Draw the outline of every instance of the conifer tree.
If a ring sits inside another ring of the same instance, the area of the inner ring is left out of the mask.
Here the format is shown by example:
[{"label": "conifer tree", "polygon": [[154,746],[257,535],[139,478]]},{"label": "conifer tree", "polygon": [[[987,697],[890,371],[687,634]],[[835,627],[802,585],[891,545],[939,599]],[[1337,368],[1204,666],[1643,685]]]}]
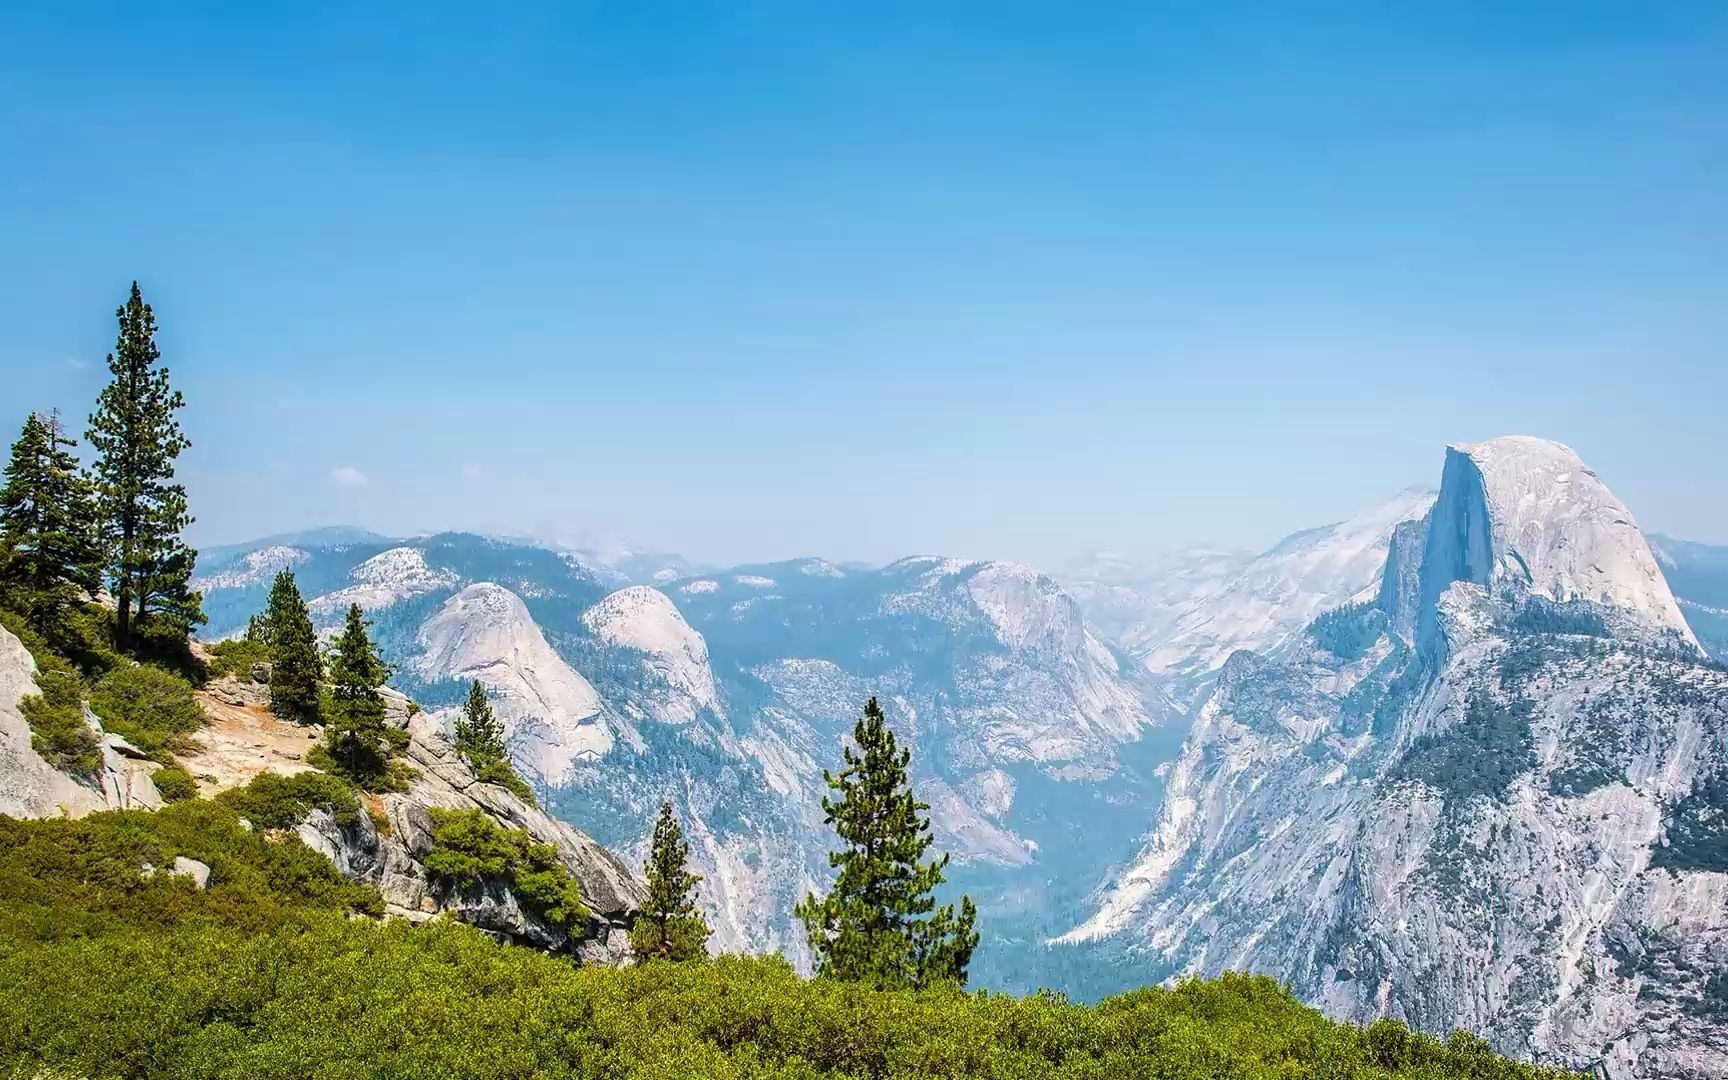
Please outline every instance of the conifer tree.
[{"label": "conifer tree", "polygon": [[926,986],[946,979],[964,984],[969,958],[979,939],[973,928],[977,912],[969,897],[963,897],[958,915],[950,904],[937,908],[932,891],[944,881],[948,855],[922,862],[932,841],[926,805],[915,799],[908,780],[909,751],[900,749],[875,698],[869,699],[852,735],[855,745],[844,748],[845,766],[838,775],[824,771],[825,782],[839,797],[822,799],[827,821],[845,844],[828,859],[839,872],[833,890],[820,900],[811,894],[796,907],[822,976],[867,982],[884,989]]},{"label": "conifer tree", "polygon": [[97,592],[101,584],[101,554],[92,490],[71,450],[77,443],[65,436],[57,414],[31,413],[13,446],[0,491],[0,587],[6,603],[23,615],[36,630],[51,634],[66,609],[85,594]]},{"label": "conifer tree", "polygon": [[303,724],[318,722],[320,707],[320,684],[323,674],[316,638],[308,610],[291,571],[284,569],[274,579],[265,615],[259,630],[267,640],[271,659],[269,686],[270,708],[277,716]]},{"label": "conifer tree", "polygon": [[477,773],[487,772],[487,767],[507,760],[503,723],[495,716],[480,682],[476,679],[472,683],[460,717],[454,726],[455,746]]},{"label": "conifer tree", "polygon": [[704,957],[706,942],[711,932],[695,903],[694,888],[701,878],[687,869],[689,850],[670,803],[662,804],[652,838],[646,869],[648,895],[632,927],[631,945],[638,960],[661,959],[680,961]]},{"label": "conifer tree", "polygon": [[115,351],[106,358],[113,379],[99,396],[86,437],[97,455],[93,467],[103,530],[110,546],[108,572],[117,605],[116,639],[121,648],[131,648],[136,635],[152,617],[161,619],[170,630],[183,632],[204,621],[199,595],[190,586],[196,554],[180,537],[191,521],[184,486],[174,482],[176,457],[189,445],[174,414],[184,405],[182,395],[170,386],[168,369],[159,365],[155,316],[134,281],[128,301],[117,310],[119,332]]},{"label": "conifer tree", "polygon": [[364,786],[374,786],[388,777],[391,754],[406,743],[406,733],[390,726],[386,720],[386,709],[380,689],[390,673],[370,640],[361,608],[355,603],[348,610],[344,630],[337,639],[330,662],[331,698],[326,717],[326,748],[339,771]]}]

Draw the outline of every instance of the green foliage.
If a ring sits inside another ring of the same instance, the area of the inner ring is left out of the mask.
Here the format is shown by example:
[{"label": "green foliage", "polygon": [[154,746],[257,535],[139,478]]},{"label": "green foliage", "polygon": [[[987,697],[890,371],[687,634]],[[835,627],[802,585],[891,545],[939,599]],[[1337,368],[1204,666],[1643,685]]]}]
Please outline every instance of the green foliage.
[{"label": "green foliage", "polygon": [[291,571],[284,569],[277,574],[270,593],[261,635],[267,644],[272,665],[269,680],[270,708],[278,716],[298,723],[311,724],[319,721],[321,701],[320,686],[324,673],[309,612]]},{"label": "green foliage", "polygon": [[454,725],[454,746],[477,770],[485,762],[505,758],[504,728],[491,708],[483,687],[476,679],[471,685],[460,715]]},{"label": "green foliage", "polygon": [[268,772],[260,773],[246,786],[224,792],[217,798],[262,830],[294,829],[315,807],[329,812],[338,825],[347,826],[358,820],[360,801],[353,787],[342,778],[326,773],[310,771],[290,775]]},{"label": "green foliage", "polygon": [[259,664],[266,663],[271,659],[269,649],[262,641],[248,637],[222,641],[209,646],[210,661],[208,671],[209,675],[214,678],[233,676],[245,681],[252,681],[254,668]]},{"label": "green foliage", "polygon": [[1666,826],[1666,845],[1653,849],[1651,865],[1677,870],[1695,870],[1728,872],[1728,769],[1720,769],[1697,780],[1692,791],[1669,810]]},{"label": "green foliage", "polygon": [[837,775],[824,770],[826,784],[841,797],[823,799],[826,823],[833,825],[845,847],[829,854],[830,865],[840,870],[833,889],[821,900],[810,894],[794,910],[806,929],[819,974],[893,989],[928,986],[943,981],[965,982],[967,964],[979,938],[973,928],[977,910],[966,896],[957,916],[951,904],[938,909],[932,891],[945,880],[946,854],[928,862],[921,861],[932,841],[926,804],[916,801],[908,780],[909,751],[900,749],[875,698],[870,698],[853,732],[854,746],[844,747],[845,768]]},{"label": "green foliage", "polygon": [[59,628],[67,611],[100,588],[102,553],[92,489],[72,451],[77,442],[66,437],[57,415],[32,413],[26,420],[20,439],[13,444],[0,491],[0,598],[37,630],[50,634]]},{"label": "green foliage", "polygon": [[839,980],[801,980],[778,958],[721,957],[708,964],[582,967],[520,947],[497,945],[473,929],[439,921],[420,927],[322,917],[250,937],[208,926],[21,945],[0,955],[0,1059],[87,1076],[167,1077],[592,1077],[601,1080],[1081,1080],[1291,1080],[1326,1077],[1360,1080],[1557,1080],[1559,1073],[1494,1057],[1479,1040],[1410,1035],[1398,1045],[1399,1067],[1380,1064],[1387,1045],[1302,1005],[1270,979],[1235,975],[1137,991],[1087,1008],[1050,993],[1020,999],[941,988],[887,993]]},{"label": "green foliage", "polygon": [[149,664],[121,663],[97,682],[90,696],[90,703],[106,729],[122,736],[147,753],[162,758],[183,748],[186,735],[199,729],[204,723],[204,714],[194,695],[192,686],[183,677]]},{"label": "green foliage", "polygon": [[1465,717],[1450,729],[1418,739],[1389,777],[1394,780],[1418,780],[1438,790],[1448,802],[1462,802],[1479,797],[1500,798],[1516,778],[1536,765],[1530,726],[1531,703],[1520,696],[1504,703],[1484,693],[1469,700]]},{"label": "green foliage", "polygon": [[379,691],[390,674],[371,640],[359,605],[350,605],[343,633],[338,637],[330,662],[331,683],[329,701],[321,707],[326,723],[325,749],[335,769],[364,788],[379,789],[391,785],[391,757],[407,744],[407,733],[391,727],[386,721],[386,706]]},{"label": "green foliage", "polygon": [[[20,942],[93,936],[127,926],[157,928],[186,921],[223,925],[230,940],[236,931],[261,932],[315,910],[381,915],[383,903],[375,890],[342,879],[330,861],[292,837],[244,830],[232,805],[192,798],[157,810],[104,812],[77,819],[16,820],[0,816],[0,952],[11,950]],[[212,868],[208,889],[198,891],[189,880],[165,872],[177,855],[198,860]],[[13,998],[0,990],[0,1001]]]},{"label": "green foliage", "polygon": [[568,933],[579,934],[591,916],[581,899],[579,884],[567,871],[553,846],[536,842],[526,830],[504,828],[480,810],[451,810],[432,807],[433,832],[432,847],[423,862],[428,876],[439,886],[460,890],[471,889],[490,881],[503,882],[523,904]]},{"label": "green foliage", "polygon": [[101,751],[99,739],[83,714],[83,682],[65,662],[53,657],[44,657],[38,660],[39,667],[35,680],[40,693],[26,696],[21,703],[21,710],[31,730],[33,749],[57,769],[76,775],[93,775],[101,766]]},{"label": "green foliage", "polygon": [[1322,613],[1309,625],[1308,632],[1317,645],[1343,660],[1354,661],[1362,658],[1386,630],[1385,617],[1372,602],[1349,604]]},{"label": "green foliage", "polygon": [[488,761],[476,770],[477,779],[483,782],[493,784],[505,788],[529,806],[539,806],[531,786],[516,773],[507,759]]},{"label": "green foliage", "polygon": [[681,961],[704,957],[706,942],[711,932],[695,903],[695,887],[702,878],[687,869],[689,849],[669,802],[662,804],[652,836],[650,853],[645,869],[648,894],[632,928],[631,945],[639,960],[662,959]]},{"label": "green foliage", "polygon": [[181,766],[173,765],[157,770],[151,778],[158,792],[166,803],[174,803],[197,797],[198,789],[196,781],[188,771]]},{"label": "green foliage", "polygon": [[476,679],[471,685],[460,716],[454,725],[454,746],[482,781],[505,787],[530,805],[537,805],[532,789],[515,771],[508,758],[504,740],[504,727],[491,708],[481,684]]},{"label": "green foliage", "polygon": [[190,586],[196,555],[180,536],[191,523],[184,486],[174,482],[176,458],[190,445],[174,416],[184,404],[181,394],[170,387],[168,368],[160,367],[154,314],[134,281],[128,300],[116,311],[119,327],[116,349],[106,359],[113,379],[99,394],[96,411],[90,416],[87,438],[96,455],[92,468],[101,523],[109,546],[109,571],[117,606],[116,638],[123,649],[137,649],[139,633],[148,629],[168,640],[183,639],[189,630],[204,621],[199,596]]}]

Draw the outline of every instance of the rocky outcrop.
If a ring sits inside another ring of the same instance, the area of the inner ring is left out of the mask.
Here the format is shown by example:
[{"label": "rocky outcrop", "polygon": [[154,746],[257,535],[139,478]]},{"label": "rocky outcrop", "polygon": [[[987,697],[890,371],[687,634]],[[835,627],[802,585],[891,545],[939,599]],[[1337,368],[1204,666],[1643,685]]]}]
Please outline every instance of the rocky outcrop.
[{"label": "rocky outcrop", "polygon": [[20,706],[24,698],[37,693],[35,662],[20,640],[6,629],[0,627],[0,813],[15,817],[78,817],[101,810],[160,807],[162,801],[150,777],[158,766],[117,736],[103,733],[98,719],[86,709],[85,719],[101,742],[101,765],[94,776],[75,778],[57,770],[32,749],[30,728]]},{"label": "rocky outcrop", "polygon": [[[446,740],[439,722],[410,708],[407,698],[386,690],[391,720],[410,734],[405,760],[414,773],[406,791],[368,797],[370,808],[378,811],[385,824],[381,829],[369,813],[341,826],[325,810],[314,811],[298,829],[301,839],[330,858],[345,875],[378,887],[390,914],[419,922],[442,914],[520,943],[548,950],[573,952],[587,962],[622,963],[628,952],[628,930],[633,914],[646,895],[640,877],[617,856],[571,826],[554,818],[501,787],[479,781]],[[594,915],[584,933],[575,938],[526,909],[503,882],[488,882],[474,890],[442,890],[427,878],[423,863],[432,846],[432,808],[481,811],[505,828],[526,830],[536,841],[552,845],[581,888],[583,899]]]}]

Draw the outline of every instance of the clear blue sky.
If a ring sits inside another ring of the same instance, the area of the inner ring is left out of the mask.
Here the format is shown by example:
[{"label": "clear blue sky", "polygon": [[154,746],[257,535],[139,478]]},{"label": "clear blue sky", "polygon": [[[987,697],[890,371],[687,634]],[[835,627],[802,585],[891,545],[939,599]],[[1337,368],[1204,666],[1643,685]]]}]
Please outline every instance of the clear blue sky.
[{"label": "clear blue sky", "polygon": [[924,550],[1049,562],[1094,545],[1150,551],[1204,540],[1255,547],[1409,485],[1437,481],[1443,443],[1525,431],[1573,443],[1652,529],[1728,542],[1723,413],[1728,385],[1728,4],[1691,4],[818,3],[797,3],[425,4],[388,16],[373,5],[7,5],[0,17],[0,386],[10,426],[31,406],[87,413],[114,330],[112,311],[135,276],[157,308],[194,448],[183,461],[204,541],[332,521],[392,531],[585,525],[718,561],[815,553],[872,560]]}]

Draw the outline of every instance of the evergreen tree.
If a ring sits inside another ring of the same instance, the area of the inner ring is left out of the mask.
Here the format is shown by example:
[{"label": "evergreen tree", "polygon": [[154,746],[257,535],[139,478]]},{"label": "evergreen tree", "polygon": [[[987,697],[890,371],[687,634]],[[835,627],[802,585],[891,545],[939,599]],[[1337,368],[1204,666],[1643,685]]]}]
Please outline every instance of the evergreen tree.
[{"label": "evergreen tree", "polygon": [[6,602],[39,631],[51,634],[67,607],[100,588],[102,558],[91,487],[71,450],[77,443],[64,435],[57,415],[31,413],[13,446],[0,491],[0,587]]},{"label": "evergreen tree", "polygon": [[348,610],[344,630],[338,638],[330,661],[331,699],[326,714],[326,749],[339,771],[364,786],[375,786],[388,778],[391,754],[406,744],[406,733],[387,724],[385,703],[379,690],[390,673],[370,640],[360,607],[354,603]]},{"label": "evergreen tree", "polygon": [[653,834],[646,870],[648,896],[631,930],[631,947],[639,961],[658,958],[681,961],[705,956],[705,943],[711,932],[695,904],[694,889],[701,878],[687,869],[689,849],[669,802],[663,803]]},{"label": "evergreen tree", "polygon": [[320,710],[320,684],[323,672],[312,622],[292,571],[284,569],[275,577],[260,632],[267,640],[271,658],[269,686],[270,708],[277,716],[305,724],[317,723]]},{"label": "evergreen tree", "polygon": [[135,637],[154,616],[171,632],[184,632],[204,621],[199,594],[189,586],[197,554],[182,541],[181,533],[191,523],[184,486],[174,482],[176,457],[189,446],[174,415],[183,405],[182,395],[170,387],[168,369],[159,365],[155,316],[134,281],[128,301],[117,310],[119,331],[116,349],[106,358],[113,378],[100,394],[86,435],[97,456],[93,468],[103,528],[110,546],[108,571],[117,605],[116,639],[121,648],[131,648]]},{"label": "evergreen tree", "polygon": [[495,716],[480,682],[474,680],[463,707],[462,716],[454,723],[455,746],[477,773],[486,772],[487,767],[507,760],[503,723]]},{"label": "evergreen tree", "polygon": [[932,841],[926,805],[913,797],[908,778],[909,751],[900,749],[875,698],[869,699],[852,735],[856,747],[844,748],[845,768],[837,775],[824,771],[825,782],[839,797],[822,799],[827,821],[845,844],[842,850],[830,853],[829,862],[840,871],[831,893],[819,900],[812,894],[797,906],[796,913],[804,923],[820,975],[867,982],[884,989],[926,986],[945,979],[965,983],[967,965],[979,938],[973,928],[977,912],[969,897],[963,897],[958,916],[950,904],[937,909],[932,890],[944,881],[948,855],[921,862]]}]

